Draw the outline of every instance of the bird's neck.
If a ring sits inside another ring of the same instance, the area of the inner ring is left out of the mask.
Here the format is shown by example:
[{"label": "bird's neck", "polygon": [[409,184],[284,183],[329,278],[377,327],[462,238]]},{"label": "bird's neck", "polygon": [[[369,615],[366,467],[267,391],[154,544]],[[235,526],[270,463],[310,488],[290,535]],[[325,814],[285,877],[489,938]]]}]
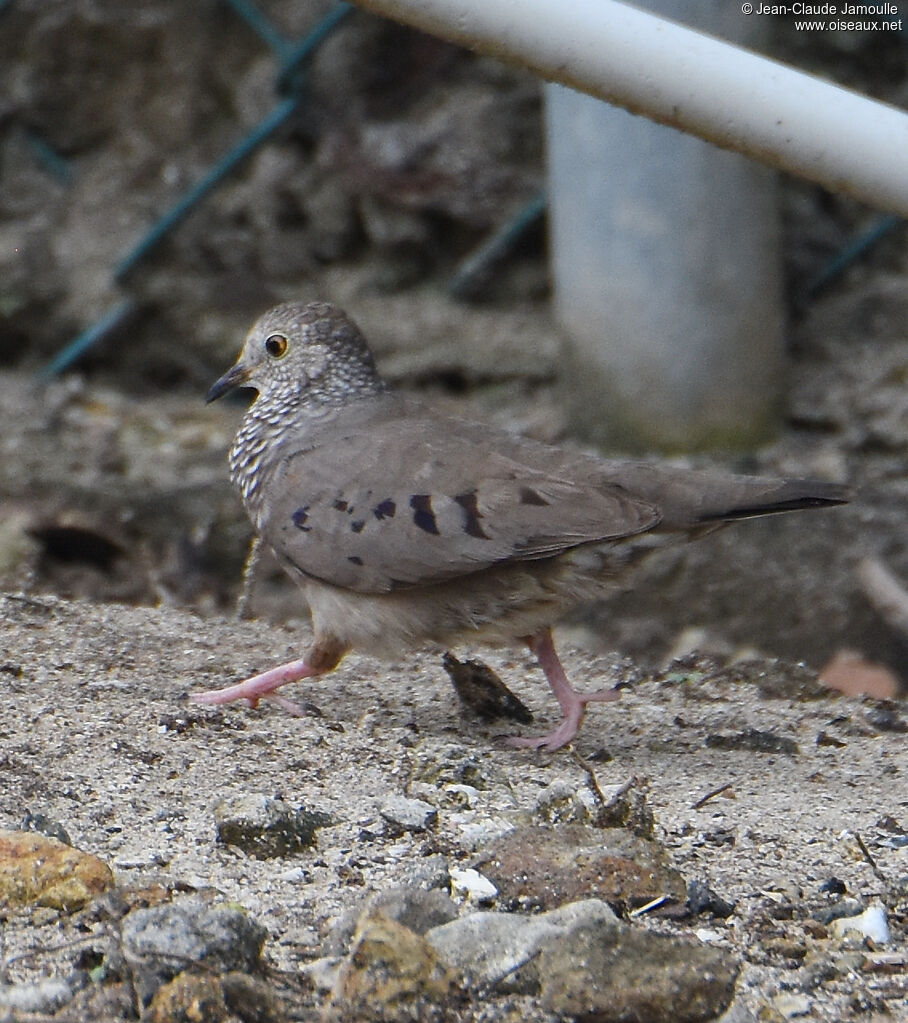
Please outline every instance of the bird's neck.
[{"label": "bird's neck", "polygon": [[247,511],[257,527],[263,501],[263,486],[272,466],[288,453],[284,443],[292,435],[294,450],[306,445],[306,435],[322,426],[326,420],[361,397],[371,397],[386,390],[386,385],[379,380],[374,390],[366,388],[346,397],[345,401],[319,400],[306,392],[280,395],[270,394],[260,395],[247,410],[229,452],[230,478],[240,491]]}]

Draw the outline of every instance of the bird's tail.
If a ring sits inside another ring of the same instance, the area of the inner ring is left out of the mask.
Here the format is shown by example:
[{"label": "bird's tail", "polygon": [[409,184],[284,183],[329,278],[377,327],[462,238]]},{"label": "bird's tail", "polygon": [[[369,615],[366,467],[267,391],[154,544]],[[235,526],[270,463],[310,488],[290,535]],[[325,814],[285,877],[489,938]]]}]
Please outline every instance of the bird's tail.
[{"label": "bird's tail", "polygon": [[717,494],[717,503],[711,507],[709,501],[705,502],[696,518],[696,522],[705,523],[727,521],[789,511],[840,505],[848,502],[850,498],[848,488],[840,484],[813,480],[784,480],[772,481],[759,478],[750,479],[738,477],[738,488],[729,488],[724,500]]}]

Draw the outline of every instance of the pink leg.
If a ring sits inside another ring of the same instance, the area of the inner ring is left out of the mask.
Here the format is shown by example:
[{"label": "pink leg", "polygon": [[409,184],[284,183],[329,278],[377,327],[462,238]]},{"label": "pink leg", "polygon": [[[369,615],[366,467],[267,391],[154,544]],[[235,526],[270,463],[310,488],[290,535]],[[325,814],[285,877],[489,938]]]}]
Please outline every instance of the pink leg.
[{"label": "pink leg", "polygon": [[285,711],[299,715],[304,713],[301,708],[282,697],[273,695],[275,690],[288,683],[322,674],[309,665],[306,660],[301,659],[285,663],[237,684],[211,691],[190,694],[189,698],[191,703],[215,705],[227,703],[236,700],[245,700],[250,707],[255,708],[261,698],[271,695]]},{"label": "pink leg", "polygon": [[550,629],[546,628],[534,636],[526,637],[527,644],[536,657],[564,714],[562,724],[546,735],[535,737],[508,737],[508,745],[521,748],[543,748],[554,751],[570,743],[576,736],[583,721],[587,704],[591,702],[609,702],[620,698],[617,689],[607,689],[588,694],[577,693],[569,683],[554,647]]}]

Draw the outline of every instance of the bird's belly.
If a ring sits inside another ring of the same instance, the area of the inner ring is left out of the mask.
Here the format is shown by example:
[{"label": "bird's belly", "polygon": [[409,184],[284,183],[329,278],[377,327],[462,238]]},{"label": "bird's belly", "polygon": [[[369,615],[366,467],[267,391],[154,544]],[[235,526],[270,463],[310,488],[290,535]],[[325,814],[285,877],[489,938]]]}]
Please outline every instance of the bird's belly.
[{"label": "bird's belly", "polygon": [[614,577],[603,565],[602,552],[583,552],[544,560],[512,563],[427,586],[405,588],[384,594],[364,594],[309,580],[299,580],[310,608],[315,636],[331,636],[349,648],[379,656],[397,656],[403,648],[426,645],[453,646],[460,642],[479,641],[496,645],[512,643],[516,638],[531,635],[556,622],[576,605],[600,597],[614,587]]}]

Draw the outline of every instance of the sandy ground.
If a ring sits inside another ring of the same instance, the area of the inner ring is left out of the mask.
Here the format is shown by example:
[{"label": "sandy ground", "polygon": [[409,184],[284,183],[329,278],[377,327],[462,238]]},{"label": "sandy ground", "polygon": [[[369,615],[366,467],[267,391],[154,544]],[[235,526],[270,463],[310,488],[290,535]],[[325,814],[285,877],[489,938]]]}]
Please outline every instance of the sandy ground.
[{"label": "sandy ground", "polygon": [[[317,956],[332,921],[369,891],[410,878],[427,856],[441,853],[450,867],[476,856],[474,837],[534,816],[541,790],[558,779],[583,790],[588,774],[570,751],[552,755],[508,750],[494,737],[501,729],[462,718],[435,654],[416,654],[390,666],[354,656],[305,692],[321,713],[294,719],[266,701],[259,709],[191,707],[186,694],[225,683],[299,653],[306,628],[200,618],[178,611],[82,603],[12,595],[0,598],[0,673],[5,705],[0,731],[0,827],[17,828],[27,811],[46,815],[64,826],[77,846],[105,858],[123,883],[163,878],[195,888],[214,887],[264,923],[270,935],[266,953],[277,968],[291,970]],[[741,1019],[785,1019],[794,993],[799,1019],[906,1019],[906,848],[893,848],[893,822],[908,823],[905,751],[905,706],[887,716],[872,702],[820,694],[804,670],[767,663],[710,674],[698,665],[632,681],[619,702],[592,709],[576,748],[603,787],[645,777],[658,838],[686,880],[702,880],[737,907],[728,920],[638,921],[639,925],[685,932],[705,927],[705,937],[735,949],[744,962],[737,1010]],[[252,792],[282,796],[291,804],[329,812],[336,823],[320,830],[317,850],[261,862],[216,842],[212,807],[221,796]],[[856,955],[810,921],[810,916],[841,898],[820,890],[833,877],[845,882],[849,896],[886,906],[893,942]],[[491,655],[487,660],[536,712],[536,728],[553,721],[553,703],[526,656]],[[435,830],[401,837],[383,831],[379,808],[398,792],[428,800],[440,809]],[[13,915],[3,926],[3,957],[59,943],[68,923]],[[567,646],[565,661],[578,684],[592,686],[634,672],[607,658],[577,653]],[[741,737],[753,728],[798,745],[795,754],[717,748],[715,736]],[[18,963],[7,975],[12,981],[65,968],[66,956],[46,954]],[[478,793],[467,808],[451,785],[463,780],[465,763]],[[838,963],[819,984],[811,981],[819,963]],[[697,809],[695,802],[723,784],[729,788]]]}]

